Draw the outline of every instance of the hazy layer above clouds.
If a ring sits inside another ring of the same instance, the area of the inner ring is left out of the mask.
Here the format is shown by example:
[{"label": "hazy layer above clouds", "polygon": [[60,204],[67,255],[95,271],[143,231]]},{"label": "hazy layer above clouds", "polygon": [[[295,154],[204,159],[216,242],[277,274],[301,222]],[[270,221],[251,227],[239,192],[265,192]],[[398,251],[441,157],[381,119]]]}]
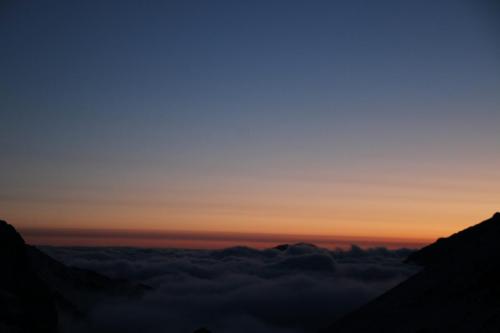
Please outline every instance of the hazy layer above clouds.
[{"label": "hazy layer above clouds", "polygon": [[169,332],[190,333],[197,328],[204,326],[210,328],[214,333],[247,332],[309,332],[326,325],[339,316],[359,306],[380,294],[416,272],[416,268],[401,263],[411,250],[389,250],[382,248],[364,250],[354,245],[349,251],[338,250],[332,251],[306,244],[299,244],[279,249],[258,250],[244,247],[236,247],[220,250],[146,249],[130,248],[78,248],[42,247],[45,252],[69,265],[94,270],[115,278],[125,278],[154,287],[140,300],[116,303],[111,300],[103,302],[91,312],[90,326],[94,332]]}]

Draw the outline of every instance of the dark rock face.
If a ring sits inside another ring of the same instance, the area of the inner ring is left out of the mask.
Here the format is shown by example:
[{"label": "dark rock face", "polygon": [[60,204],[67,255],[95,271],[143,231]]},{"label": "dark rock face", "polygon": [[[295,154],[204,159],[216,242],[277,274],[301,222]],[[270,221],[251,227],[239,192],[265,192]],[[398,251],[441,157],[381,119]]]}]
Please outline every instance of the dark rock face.
[{"label": "dark rock face", "polygon": [[353,332],[490,332],[500,333],[500,214],[496,213],[492,218],[432,244],[409,256],[407,262],[423,266],[422,271],[353,313],[337,321],[325,331],[334,333]]},{"label": "dark rock face", "polygon": [[211,331],[205,328],[200,328],[196,330],[192,333],[211,333]]},{"label": "dark rock face", "polygon": [[63,318],[73,320],[82,320],[93,306],[104,299],[126,297],[124,298],[139,297],[148,287],[135,285],[123,280],[115,280],[91,271],[66,266],[48,256],[33,246],[26,245],[22,238],[13,227],[4,221],[0,221],[0,333],[48,333],[59,332],[58,321]]},{"label": "dark rock face", "polygon": [[52,258],[36,248],[32,246],[26,246],[26,250],[29,260],[31,266],[36,273],[46,284],[56,302],[57,308],[60,315],[70,316],[76,319],[80,319],[84,317],[89,310],[103,299],[118,298],[122,297],[129,298],[139,297],[148,287],[140,285],[136,285],[124,280],[116,280],[92,271],[67,266]]},{"label": "dark rock face", "polygon": [[0,332],[39,332],[43,333],[56,332],[58,323],[56,307],[49,288],[37,275],[31,266],[26,246],[22,238],[15,229],[4,221],[0,221],[0,265],[1,269],[0,280]]},{"label": "dark rock face", "polygon": [[407,261],[412,262],[433,270],[448,270],[453,269],[461,272],[466,271],[480,271],[492,269],[500,263],[500,213],[496,213],[493,217],[477,225],[470,227],[447,238],[441,238],[436,242],[410,255]]}]

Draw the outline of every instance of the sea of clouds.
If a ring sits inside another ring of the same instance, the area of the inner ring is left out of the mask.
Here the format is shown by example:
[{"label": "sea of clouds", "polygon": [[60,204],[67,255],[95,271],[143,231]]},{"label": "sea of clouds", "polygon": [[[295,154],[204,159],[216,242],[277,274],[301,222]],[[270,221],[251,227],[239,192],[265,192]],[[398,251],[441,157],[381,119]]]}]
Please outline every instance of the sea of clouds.
[{"label": "sea of clouds", "polygon": [[206,327],[215,333],[250,332],[298,333],[314,332],[394,286],[416,272],[416,267],[401,263],[411,251],[406,249],[390,250],[384,248],[364,249],[354,246],[348,250],[329,250],[306,244],[297,244],[273,249],[259,250],[246,247],[236,247],[220,250],[112,248],[91,248],[43,247],[43,251],[68,265],[93,270],[114,278],[124,278],[153,287],[140,299],[123,302],[104,302],[91,311],[90,320],[94,332],[191,333],[197,328]]}]

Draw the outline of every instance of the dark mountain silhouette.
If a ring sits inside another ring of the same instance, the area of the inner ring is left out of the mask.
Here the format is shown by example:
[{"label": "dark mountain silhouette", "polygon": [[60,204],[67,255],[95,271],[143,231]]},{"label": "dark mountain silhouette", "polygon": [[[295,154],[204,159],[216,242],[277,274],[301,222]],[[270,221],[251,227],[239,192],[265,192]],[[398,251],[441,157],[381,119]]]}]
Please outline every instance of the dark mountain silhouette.
[{"label": "dark mountain silhouette", "polygon": [[317,246],[313,244],[301,242],[300,243],[290,244],[280,244],[272,248],[280,251],[285,251],[293,247],[302,247],[317,248]]},{"label": "dark mountain silhouette", "polygon": [[0,280],[0,332],[37,332],[46,333],[56,331],[58,320],[55,302],[47,285],[37,275],[30,264],[28,249],[22,238],[15,229],[4,221],[0,221],[0,265],[1,269]]},{"label": "dark mountain silhouette", "polygon": [[325,332],[337,333],[350,332],[405,332],[409,333],[440,332],[500,332],[500,213],[496,213],[493,217],[481,223],[438,241],[410,255],[406,262],[421,265],[423,269],[412,277],[356,311],[335,322]]},{"label": "dark mountain silhouette", "polygon": [[23,239],[12,226],[0,220],[0,333],[48,333],[57,332],[61,317],[67,317],[83,319],[90,307],[105,297],[113,296],[118,297],[123,296],[130,297],[139,296],[146,287],[133,285],[126,281],[111,279],[91,271],[66,266],[43,253],[35,247],[26,245]]}]

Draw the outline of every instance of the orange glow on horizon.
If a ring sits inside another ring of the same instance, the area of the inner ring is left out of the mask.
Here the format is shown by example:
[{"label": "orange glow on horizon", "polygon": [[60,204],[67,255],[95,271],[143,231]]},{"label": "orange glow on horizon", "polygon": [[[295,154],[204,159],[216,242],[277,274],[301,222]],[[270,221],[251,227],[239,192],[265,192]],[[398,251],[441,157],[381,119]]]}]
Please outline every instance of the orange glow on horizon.
[{"label": "orange glow on horizon", "polygon": [[355,241],[364,244],[427,244],[487,219],[500,208],[500,16],[490,1],[453,1],[431,6],[417,1],[383,4],[371,0],[362,5],[334,1],[311,4],[306,1],[285,6],[250,2],[242,6],[235,1],[212,6],[177,1],[127,5],[116,12],[112,6],[42,4],[26,5],[24,1],[3,1],[12,4],[6,12],[0,3],[3,89],[0,104],[0,218],[22,230],[29,242],[38,244],[203,247],[245,245],[264,247],[283,242],[310,242],[330,247]]},{"label": "orange glow on horizon", "polygon": [[285,243],[309,243],[328,248],[345,248],[355,245],[363,247],[376,247],[399,248],[403,247],[412,248],[418,248],[433,241],[432,239],[406,239],[375,237],[319,235],[277,234],[251,233],[219,232],[162,231],[158,230],[110,230],[98,229],[94,230],[88,229],[41,229],[29,228],[20,230],[27,243],[35,245],[70,246],[122,246],[168,248],[198,248],[202,249],[223,248],[234,246],[245,246],[257,248],[268,248]]},{"label": "orange glow on horizon", "polygon": [[[432,174],[422,173],[412,178],[403,172],[387,172],[374,168],[365,176],[358,170],[351,171],[358,174],[358,180],[350,180],[346,173],[340,173],[336,178],[317,171],[310,180],[298,175],[280,178],[205,177],[179,181],[157,181],[154,175],[123,183],[118,187],[109,186],[85,191],[68,192],[54,188],[50,193],[14,194],[0,199],[1,217],[21,230],[37,229],[54,230],[80,229],[91,230],[134,230],[164,233],[168,232],[209,233],[222,234],[227,233],[281,235],[301,235],[297,241],[307,241],[306,237],[346,237],[353,239],[415,240],[421,244],[449,235],[488,218],[499,209],[500,195],[495,179],[496,168],[490,176],[471,175],[468,170],[448,169]],[[136,238],[109,240],[118,245],[163,246],[162,241],[140,240]],[[66,240],[53,238],[49,244],[82,245],[83,240],[70,237]],[[204,247],[219,247],[223,240],[205,242]],[[175,242],[172,238],[167,245],[173,244],[190,245],[185,242]],[[102,238],[98,241],[104,244],[106,240]]]}]

